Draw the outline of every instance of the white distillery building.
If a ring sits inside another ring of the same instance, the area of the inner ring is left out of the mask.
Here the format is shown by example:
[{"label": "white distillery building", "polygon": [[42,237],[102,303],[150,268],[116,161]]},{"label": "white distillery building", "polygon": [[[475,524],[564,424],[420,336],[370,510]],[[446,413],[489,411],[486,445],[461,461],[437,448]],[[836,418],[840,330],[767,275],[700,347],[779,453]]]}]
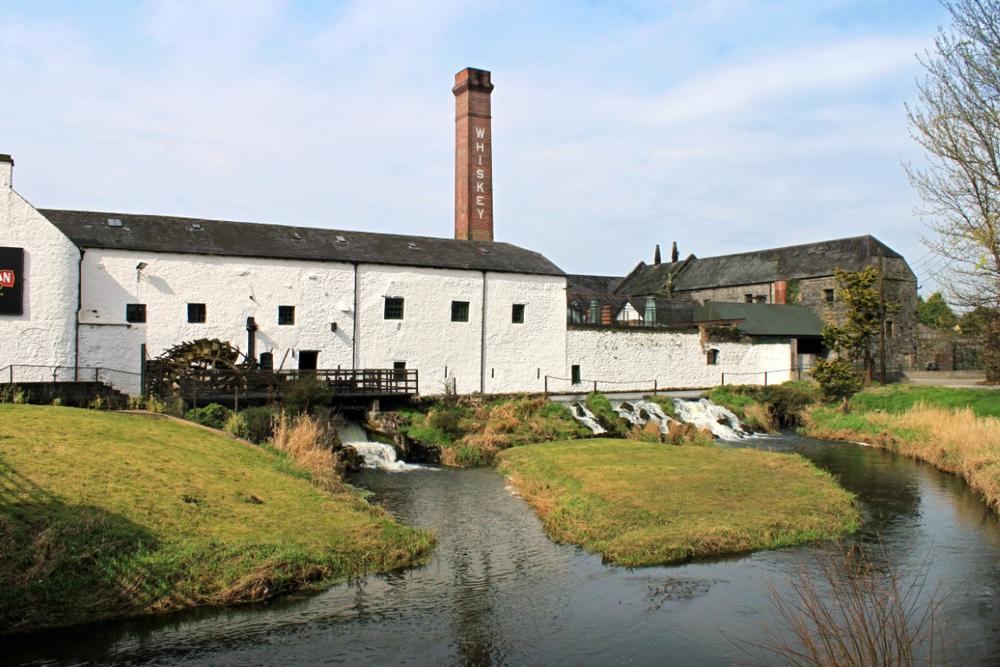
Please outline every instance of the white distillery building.
[{"label": "white distillery building", "polygon": [[13,189],[13,158],[0,154],[0,341],[0,383],[91,378],[92,369],[101,369],[100,379],[129,394],[140,392],[141,349],[152,358],[182,341],[206,338],[227,341],[274,369],[417,369],[420,394],[440,393],[449,382],[461,393],[541,392],[547,385],[551,390],[588,389],[598,379],[602,389],[715,386],[726,372],[746,382],[768,369],[771,383],[789,378],[794,341],[779,336],[709,344],[703,330],[641,331],[599,330],[567,324],[567,275],[541,254],[493,239],[489,93],[493,90],[488,71],[465,69],[456,76],[457,143],[455,238],[434,238],[125,213],[37,209]]}]

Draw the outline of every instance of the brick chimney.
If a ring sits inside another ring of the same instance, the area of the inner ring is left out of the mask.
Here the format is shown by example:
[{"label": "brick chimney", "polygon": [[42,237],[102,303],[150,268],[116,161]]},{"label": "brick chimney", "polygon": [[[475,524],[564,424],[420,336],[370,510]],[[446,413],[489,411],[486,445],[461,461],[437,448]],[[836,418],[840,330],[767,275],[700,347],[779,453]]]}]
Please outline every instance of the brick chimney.
[{"label": "brick chimney", "polygon": [[462,240],[493,241],[492,160],[490,95],[493,89],[488,71],[471,68],[466,68],[456,74],[453,92],[456,98],[456,149],[455,238]]},{"label": "brick chimney", "polygon": [[8,154],[0,154],[0,189],[12,189],[12,175],[14,163],[12,157]]}]

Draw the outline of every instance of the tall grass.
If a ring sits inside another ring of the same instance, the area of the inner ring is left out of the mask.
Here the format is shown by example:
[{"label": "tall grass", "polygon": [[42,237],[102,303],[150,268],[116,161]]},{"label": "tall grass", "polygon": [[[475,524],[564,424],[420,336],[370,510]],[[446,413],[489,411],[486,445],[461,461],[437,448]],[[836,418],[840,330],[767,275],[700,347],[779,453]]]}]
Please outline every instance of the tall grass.
[{"label": "tall grass", "polygon": [[276,416],[272,441],[273,447],[293,460],[296,466],[307,472],[314,483],[326,490],[335,492],[343,489],[340,460],[329,444],[329,433],[326,425],[313,415],[305,413],[290,418],[284,411]]},{"label": "tall grass", "polygon": [[989,417],[977,417],[972,407],[950,409],[934,407],[920,403],[900,413],[876,412],[861,413],[856,411],[846,415],[829,408],[816,408],[807,417],[805,431],[810,436],[829,439],[860,440],[882,446],[907,456],[928,462],[946,472],[961,475],[985,500],[993,510],[1000,511],[1000,419]]},{"label": "tall grass", "polygon": [[939,591],[927,589],[927,561],[923,563],[913,575],[904,579],[882,554],[871,554],[868,547],[855,546],[848,549],[830,552],[819,556],[816,569],[804,564],[788,582],[786,593],[771,583],[770,597],[777,616],[778,628],[768,629],[762,642],[743,642],[752,648],[780,659],[782,664],[809,667],[906,667],[918,665],[946,664],[946,645],[943,628],[938,618],[941,601]]}]

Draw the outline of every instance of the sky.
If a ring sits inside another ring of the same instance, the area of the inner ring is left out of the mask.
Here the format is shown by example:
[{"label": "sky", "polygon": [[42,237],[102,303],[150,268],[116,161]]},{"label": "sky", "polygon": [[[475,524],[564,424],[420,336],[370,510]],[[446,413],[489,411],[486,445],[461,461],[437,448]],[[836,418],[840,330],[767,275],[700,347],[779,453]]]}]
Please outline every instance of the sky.
[{"label": "sky", "polygon": [[567,273],[625,275],[641,260],[651,262],[655,244],[703,257],[871,233],[908,257],[926,294],[941,263],[919,241],[928,232],[902,164],[924,159],[910,135],[904,105],[915,101],[923,54],[948,16],[931,0],[847,0],[640,2],[258,1],[141,2],[0,0],[0,152],[15,156],[15,189],[38,207],[175,215],[446,237],[454,233],[454,73],[469,66],[492,71],[495,237],[545,254]]}]

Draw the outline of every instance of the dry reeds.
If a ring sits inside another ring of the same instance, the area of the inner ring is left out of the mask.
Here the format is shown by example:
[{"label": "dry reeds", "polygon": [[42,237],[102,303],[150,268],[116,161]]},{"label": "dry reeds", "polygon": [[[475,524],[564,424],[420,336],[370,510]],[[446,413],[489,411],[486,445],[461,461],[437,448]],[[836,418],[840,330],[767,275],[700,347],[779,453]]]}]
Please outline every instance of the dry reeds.
[{"label": "dry reeds", "polygon": [[[953,409],[933,407],[919,403],[903,413],[870,412],[866,413],[852,413],[845,418],[846,428],[826,428],[810,419],[807,431],[813,436],[851,440],[862,440],[885,447],[909,457],[928,462],[943,471],[961,475],[973,489],[980,493],[993,511],[1000,511],[1000,420],[992,417],[977,417],[971,408]],[[850,422],[861,420],[881,431],[873,438],[871,433],[851,428]]]},{"label": "dry reeds", "polygon": [[766,630],[764,641],[739,643],[779,658],[783,664],[813,667],[878,667],[946,664],[946,646],[938,612],[942,602],[938,591],[927,589],[927,560],[905,581],[884,556],[874,557],[866,547],[855,546],[845,550],[826,553],[818,558],[818,572],[812,571],[806,564],[787,582],[785,593],[772,583],[769,590],[779,627]]},{"label": "dry reeds", "polygon": [[307,472],[317,485],[329,491],[337,491],[342,489],[339,467],[340,463],[338,456],[327,444],[329,435],[326,426],[314,416],[306,413],[290,418],[282,411],[275,420],[272,443],[275,448],[289,456],[297,467]]}]

